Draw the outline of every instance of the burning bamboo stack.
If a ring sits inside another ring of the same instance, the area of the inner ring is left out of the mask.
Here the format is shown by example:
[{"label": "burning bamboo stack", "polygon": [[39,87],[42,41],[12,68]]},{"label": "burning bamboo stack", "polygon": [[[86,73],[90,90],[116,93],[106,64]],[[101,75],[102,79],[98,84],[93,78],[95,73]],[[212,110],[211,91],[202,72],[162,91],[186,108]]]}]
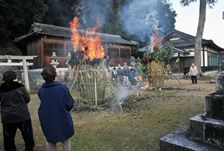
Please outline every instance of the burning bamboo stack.
[{"label": "burning bamboo stack", "polygon": [[106,68],[105,68],[101,65],[93,65],[95,66],[89,65],[80,65],[78,69],[73,69],[71,72],[72,77],[71,78],[72,84],[70,89],[72,90],[73,88],[77,89],[79,93],[80,99],[96,107],[99,103],[100,104],[106,103],[107,100],[112,100],[113,97],[114,99],[115,92],[114,94],[114,89],[110,79],[111,79],[110,75],[107,70]]},{"label": "burning bamboo stack", "polygon": [[72,38],[71,38],[73,46],[73,51],[69,63],[72,67],[70,74],[70,82],[72,82],[71,89],[75,86],[79,93],[81,100],[84,100],[93,105],[96,106],[100,103],[102,103],[109,98],[113,98],[113,87],[111,82],[111,78],[108,73],[107,69],[104,62],[105,54],[104,48],[102,44],[101,38],[96,32],[98,26],[87,30],[81,34],[78,29],[79,25],[79,19],[75,17],[71,23]]}]

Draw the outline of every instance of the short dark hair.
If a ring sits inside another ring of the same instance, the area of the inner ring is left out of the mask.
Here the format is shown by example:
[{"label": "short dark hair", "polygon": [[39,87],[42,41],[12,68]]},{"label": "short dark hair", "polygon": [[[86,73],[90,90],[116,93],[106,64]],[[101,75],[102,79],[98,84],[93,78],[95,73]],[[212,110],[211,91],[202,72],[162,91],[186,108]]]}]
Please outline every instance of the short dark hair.
[{"label": "short dark hair", "polygon": [[14,71],[10,70],[9,70],[5,72],[4,71],[3,77],[3,81],[7,82],[11,82],[16,79],[16,73]]},{"label": "short dark hair", "polygon": [[49,65],[49,66],[44,67],[42,72],[41,73],[42,76],[45,81],[48,82],[54,81],[56,76],[57,76],[56,70],[53,66]]}]

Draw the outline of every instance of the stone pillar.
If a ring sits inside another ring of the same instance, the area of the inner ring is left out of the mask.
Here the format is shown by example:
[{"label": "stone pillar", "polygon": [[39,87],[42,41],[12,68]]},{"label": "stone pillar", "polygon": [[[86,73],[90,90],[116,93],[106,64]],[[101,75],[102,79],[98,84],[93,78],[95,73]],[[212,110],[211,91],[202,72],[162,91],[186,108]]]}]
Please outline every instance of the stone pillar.
[{"label": "stone pillar", "polygon": [[216,93],[220,94],[224,94],[224,72],[221,72],[218,77],[216,81]]}]

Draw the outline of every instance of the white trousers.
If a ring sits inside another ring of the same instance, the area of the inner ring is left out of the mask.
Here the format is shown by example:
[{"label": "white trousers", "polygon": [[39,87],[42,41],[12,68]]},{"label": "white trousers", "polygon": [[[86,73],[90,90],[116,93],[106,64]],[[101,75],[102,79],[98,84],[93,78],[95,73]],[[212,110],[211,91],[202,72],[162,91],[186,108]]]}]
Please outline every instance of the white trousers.
[{"label": "white trousers", "polygon": [[128,76],[123,76],[123,81],[124,79],[123,84],[125,86],[129,86],[129,81]]},{"label": "white trousers", "polygon": [[[71,143],[70,139],[68,139],[63,142],[62,143],[63,151],[71,151]],[[56,151],[56,148],[57,144],[56,143],[52,143],[48,142],[48,151]]]}]

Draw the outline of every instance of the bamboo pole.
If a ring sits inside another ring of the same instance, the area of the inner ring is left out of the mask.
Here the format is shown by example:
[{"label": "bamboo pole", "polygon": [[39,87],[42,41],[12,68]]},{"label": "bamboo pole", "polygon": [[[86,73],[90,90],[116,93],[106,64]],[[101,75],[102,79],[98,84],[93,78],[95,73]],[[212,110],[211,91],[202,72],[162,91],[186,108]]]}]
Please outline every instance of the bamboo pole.
[{"label": "bamboo pole", "polygon": [[95,74],[94,78],[94,82],[95,86],[94,84],[95,88],[95,108],[97,105],[97,83],[96,74]]},{"label": "bamboo pole", "polygon": [[70,88],[70,92],[72,90],[77,80],[79,72],[78,73],[79,69],[78,67],[77,70],[74,70],[74,75],[75,73],[74,77],[73,82]]}]

